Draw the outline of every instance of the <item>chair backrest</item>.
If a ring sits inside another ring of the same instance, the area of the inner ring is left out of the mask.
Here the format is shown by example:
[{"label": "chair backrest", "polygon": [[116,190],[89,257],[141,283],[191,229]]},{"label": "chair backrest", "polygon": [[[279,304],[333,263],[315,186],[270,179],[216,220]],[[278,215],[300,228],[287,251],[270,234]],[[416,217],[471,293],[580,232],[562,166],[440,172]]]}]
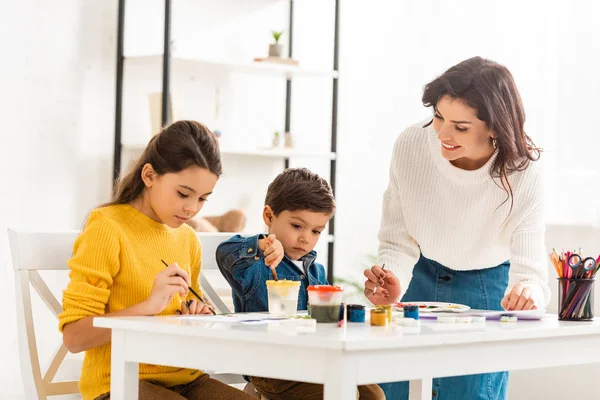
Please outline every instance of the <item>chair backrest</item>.
[{"label": "chair backrest", "polygon": [[[68,270],[67,261],[72,255],[73,245],[81,231],[47,232],[21,232],[9,229],[8,234],[13,267],[15,274],[15,285],[20,364],[26,399],[45,399],[49,396],[65,394],[79,393],[77,381],[53,382],[55,375],[68,352],[65,346],[61,343],[44,375],[40,366],[33,320],[30,285],[34,288],[51,312],[57,317],[62,310],[62,306],[43,280],[38,271],[43,270]],[[234,234],[228,233],[198,233],[197,235],[202,245],[202,271],[218,269],[215,256],[217,246]],[[230,311],[207,279],[201,274],[201,288],[220,312],[225,313]],[[223,374],[222,380],[228,383],[239,383],[239,378],[235,376],[228,382],[227,374]]]},{"label": "chair backrest", "polygon": [[76,231],[57,233],[43,233],[39,232],[31,233],[19,232],[9,229],[8,235],[15,279],[15,286],[17,314],[18,341],[21,370],[26,399],[40,399],[44,400],[49,396],[64,394],[79,393],[77,381],[53,382],[55,375],[68,352],[65,346],[61,343],[44,374],[40,367],[33,318],[30,285],[36,290],[40,297],[53,314],[57,317],[62,310],[62,306],[45,283],[38,271],[43,270],[68,270],[67,261],[71,256],[74,242],[80,232]]},{"label": "chair backrest", "polygon": [[[204,293],[221,313],[227,313],[232,312],[223,301],[206,277],[204,272],[211,270],[219,270],[216,261],[216,250],[219,244],[236,234],[237,233],[229,233],[220,232],[216,233],[196,233],[202,245],[202,253],[201,286]],[[250,236],[254,234],[248,234],[240,233],[244,236]]]}]

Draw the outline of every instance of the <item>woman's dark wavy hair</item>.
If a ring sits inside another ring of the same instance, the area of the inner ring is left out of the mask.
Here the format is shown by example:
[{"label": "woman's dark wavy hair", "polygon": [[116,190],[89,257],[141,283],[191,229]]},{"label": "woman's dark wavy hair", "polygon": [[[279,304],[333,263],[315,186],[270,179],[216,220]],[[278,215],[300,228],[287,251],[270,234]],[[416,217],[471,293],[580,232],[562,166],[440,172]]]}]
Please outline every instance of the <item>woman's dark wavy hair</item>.
[{"label": "woman's dark wavy hair", "polygon": [[500,180],[501,187],[507,194],[506,201],[511,200],[509,215],[513,207],[513,191],[507,176],[517,171],[521,171],[526,169],[531,161],[537,161],[540,156],[541,149],[537,148],[530,137],[524,132],[525,113],[521,98],[512,75],[506,67],[493,61],[478,57],[472,57],[450,68],[425,86],[422,101],[425,107],[433,107],[434,111],[438,102],[444,96],[459,100],[477,111],[477,117],[486,123],[487,127],[494,133],[496,139],[497,155],[490,169],[491,176]]}]

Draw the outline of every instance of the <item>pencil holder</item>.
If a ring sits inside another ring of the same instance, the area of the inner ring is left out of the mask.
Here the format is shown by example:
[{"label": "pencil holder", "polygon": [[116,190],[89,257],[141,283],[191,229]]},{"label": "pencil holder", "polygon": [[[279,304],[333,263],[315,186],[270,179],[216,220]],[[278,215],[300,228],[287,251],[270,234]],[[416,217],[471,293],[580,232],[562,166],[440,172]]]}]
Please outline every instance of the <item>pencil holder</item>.
[{"label": "pencil holder", "polygon": [[558,278],[558,294],[559,302],[558,306],[559,314],[559,320],[574,321],[591,321],[594,317],[594,289],[595,278]]}]

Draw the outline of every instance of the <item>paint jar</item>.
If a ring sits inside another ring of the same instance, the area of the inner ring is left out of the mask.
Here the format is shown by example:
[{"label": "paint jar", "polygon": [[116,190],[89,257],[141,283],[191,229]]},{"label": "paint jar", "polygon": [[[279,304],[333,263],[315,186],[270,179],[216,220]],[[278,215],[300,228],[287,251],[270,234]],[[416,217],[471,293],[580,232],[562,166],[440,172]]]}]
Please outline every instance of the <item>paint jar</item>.
[{"label": "paint jar", "polygon": [[590,321],[594,319],[594,296],[595,298],[594,288],[595,278],[558,278],[558,314],[559,320],[572,321]]},{"label": "paint jar", "polygon": [[370,324],[373,326],[387,326],[388,322],[386,311],[380,308],[374,308],[376,309],[371,309],[370,314]]},{"label": "paint jar", "polygon": [[362,305],[350,304],[348,305],[347,306],[347,317],[349,322],[353,322],[364,323],[365,321],[365,307]]},{"label": "paint jar", "polygon": [[412,318],[418,321],[419,317],[419,310],[418,306],[412,305],[405,305],[403,309],[404,311],[404,317],[407,318]]},{"label": "paint jar", "polygon": [[384,310],[386,312],[386,316],[388,320],[388,322],[392,322],[393,320],[393,310],[391,305],[379,305],[381,306],[377,306],[376,308]]},{"label": "paint jar", "polygon": [[297,313],[299,291],[301,283],[300,281],[283,280],[267,280],[266,282],[268,293],[268,308],[270,314],[285,316],[295,316]]},{"label": "paint jar", "polygon": [[337,323],[340,319],[340,313],[342,302],[342,298],[343,288],[338,286],[324,285],[314,285],[307,288],[310,306],[309,309],[310,316],[321,323]]}]

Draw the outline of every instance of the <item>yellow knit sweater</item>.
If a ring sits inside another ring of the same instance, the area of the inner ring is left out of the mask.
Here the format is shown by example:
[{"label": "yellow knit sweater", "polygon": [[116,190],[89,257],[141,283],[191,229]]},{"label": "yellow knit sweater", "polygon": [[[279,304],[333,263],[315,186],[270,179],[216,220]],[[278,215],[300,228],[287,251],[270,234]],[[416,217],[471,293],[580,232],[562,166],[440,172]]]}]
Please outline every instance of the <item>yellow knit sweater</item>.
[{"label": "yellow knit sweater", "polygon": [[[155,275],[165,268],[160,259],[170,264],[175,262],[190,274],[192,286],[200,295],[199,280],[201,257],[201,247],[193,229],[186,225],[173,229],[156,222],[129,205],[116,205],[97,209],[92,212],[83,231],[75,243],[72,257],[68,262],[70,269],[70,281],[63,293],[63,311],[59,316],[59,329],[61,333],[65,325],[86,317],[106,314],[130,307],[147,299],[151,292]],[[91,400],[110,391],[111,344],[109,343],[86,351],[79,386],[84,400]],[[140,364],[139,371],[140,379],[157,381],[167,386],[186,384],[198,378],[203,372],[188,369]],[[177,294],[161,315],[173,315],[180,307],[182,299]]]}]

